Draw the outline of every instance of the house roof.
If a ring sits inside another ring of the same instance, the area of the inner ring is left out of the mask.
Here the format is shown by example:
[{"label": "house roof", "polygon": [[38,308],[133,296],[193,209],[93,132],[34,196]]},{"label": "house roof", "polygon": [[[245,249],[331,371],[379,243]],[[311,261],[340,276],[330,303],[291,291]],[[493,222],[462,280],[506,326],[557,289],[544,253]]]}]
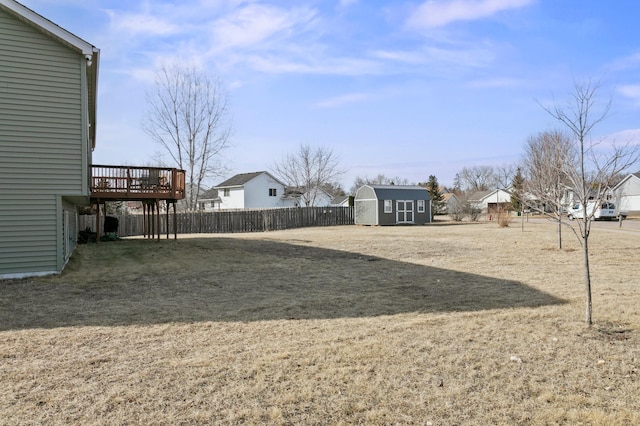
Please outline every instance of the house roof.
[{"label": "house roof", "polygon": [[502,192],[506,195],[512,196],[510,192],[504,189],[494,189],[496,190],[486,191],[481,191],[474,193],[469,197],[469,201],[476,202],[480,202],[488,198],[495,197],[495,196],[498,192]]},{"label": "house roof", "polygon": [[457,199],[456,195],[454,193],[450,192],[447,192],[442,194],[443,196],[443,202],[447,202],[451,199]]},{"label": "house roof", "polygon": [[335,205],[339,205],[344,203],[348,201],[350,196],[348,195],[346,195],[342,196],[338,196],[332,199],[331,203]]},{"label": "house roof", "polygon": [[628,175],[615,185],[612,189],[614,191],[616,190],[626,182],[631,179],[635,177],[635,178],[640,179],[640,172],[635,172],[637,173],[632,173]]},{"label": "house roof", "polygon": [[87,77],[89,106],[88,104],[90,125],[89,132],[89,136],[92,142],[92,148],[95,148],[96,140],[96,129],[97,89],[99,62],[100,50],[87,42],[23,5],[13,0],[0,0],[0,9],[9,13],[22,21],[84,56],[87,62],[86,73]]},{"label": "house roof", "polygon": [[250,181],[259,176],[263,174],[267,174],[271,178],[284,186],[282,182],[266,171],[260,171],[258,172],[244,173],[238,174],[215,186],[214,188],[220,188],[241,187]]},{"label": "house roof", "polygon": [[332,197],[332,195],[324,189],[318,187],[308,190],[303,187],[286,187],[284,195],[285,198],[300,198],[302,195],[307,194],[314,192],[316,196],[322,193],[329,197]]},{"label": "house roof", "polygon": [[369,184],[368,186],[374,191],[378,200],[388,199],[395,200],[416,200],[420,199],[427,200],[431,200],[430,196],[426,188],[413,185],[379,185]]},{"label": "house roof", "polygon": [[479,191],[474,193],[473,193],[469,196],[469,200],[472,201],[480,201],[490,194],[491,194],[495,191]]},{"label": "house roof", "polygon": [[219,199],[218,190],[213,188],[212,188],[201,193],[199,197],[200,200],[215,200]]}]

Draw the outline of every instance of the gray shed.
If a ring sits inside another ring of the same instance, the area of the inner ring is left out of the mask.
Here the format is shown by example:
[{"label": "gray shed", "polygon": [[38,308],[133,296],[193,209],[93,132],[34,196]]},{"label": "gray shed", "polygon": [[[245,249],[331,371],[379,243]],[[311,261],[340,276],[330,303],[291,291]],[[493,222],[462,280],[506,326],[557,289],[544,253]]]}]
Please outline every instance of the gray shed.
[{"label": "gray shed", "polygon": [[427,189],[419,186],[389,185],[364,185],[357,190],[355,197],[355,224],[364,225],[387,225],[410,224],[425,224],[431,222],[431,199]]}]

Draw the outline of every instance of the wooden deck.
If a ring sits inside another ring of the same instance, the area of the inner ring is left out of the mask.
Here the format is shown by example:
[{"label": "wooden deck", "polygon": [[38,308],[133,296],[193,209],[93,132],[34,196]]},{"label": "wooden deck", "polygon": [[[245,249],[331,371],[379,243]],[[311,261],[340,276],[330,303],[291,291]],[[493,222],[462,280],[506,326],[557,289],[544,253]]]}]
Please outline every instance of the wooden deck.
[{"label": "wooden deck", "polygon": [[185,198],[185,171],[173,168],[121,166],[92,165],[91,192],[91,201],[96,207],[96,232],[98,236],[97,241],[100,241],[101,234],[100,205],[110,201],[141,201],[143,205],[143,212],[144,234],[147,238],[160,238],[161,220],[160,201],[166,202],[166,225],[167,238],[169,238],[169,208],[173,205],[173,220],[174,238],[177,238],[176,207],[176,202]]},{"label": "wooden deck", "polygon": [[185,171],[173,168],[147,167],[92,165],[91,196],[93,200],[107,201],[112,200],[128,201],[167,200],[174,201],[184,199],[185,195]]}]

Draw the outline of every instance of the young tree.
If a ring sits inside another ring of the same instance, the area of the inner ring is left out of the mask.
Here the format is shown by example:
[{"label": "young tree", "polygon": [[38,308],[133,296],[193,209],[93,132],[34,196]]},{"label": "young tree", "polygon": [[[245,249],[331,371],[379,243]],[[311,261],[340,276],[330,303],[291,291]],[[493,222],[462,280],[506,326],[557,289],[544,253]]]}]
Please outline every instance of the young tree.
[{"label": "young tree", "polygon": [[156,72],[153,92],[147,92],[148,111],[144,124],[145,131],[163,148],[164,154],[170,158],[173,165],[186,171],[188,210],[195,210],[198,204],[198,195],[203,183],[206,179],[221,175],[223,171],[219,161],[220,155],[228,146],[231,129],[228,108],[228,96],[217,79],[197,70],[194,66],[189,66],[176,63],[170,66],[163,64]]},{"label": "young tree", "polygon": [[427,182],[422,186],[425,186],[430,195],[431,199],[432,206],[431,213],[431,219],[433,222],[434,214],[439,213],[443,210],[444,202],[444,195],[440,189],[439,184],[437,179],[435,175],[430,175]]},{"label": "young tree", "polygon": [[529,137],[526,144],[522,162],[524,173],[527,177],[525,187],[527,192],[533,195],[542,205],[533,207],[541,213],[550,216],[557,221],[557,233],[558,249],[562,249],[562,215],[564,207],[563,202],[567,189],[570,185],[566,170],[576,170],[574,150],[571,138],[561,131],[554,130],[540,133]]},{"label": "young tree", "polygon": [[339,158],[330,148],[322,147],[312,148],[308,145],[301,145],[297,153],[287,155],[279,162],[272,167],[272,171],[291,187],[300,190],[302,203],[307,206],[314,206],[318,190],[333,182],[345,172],[339,166]]},{"label": "young tree", "polygon": [[578,221],[580,242],[582,246],[584,267],[585,293],[585,322],[590,326],[592,322],[592,302],[591,279],[589,263],[589,240],[591,224],[595,210],[589,212],[587,208],[589,200],[599,205],[604,197],[604,192],[612,183],[614,178],[620,173],[638,160],[638,146],[629,144],[617,146],[613,143],[611,147],[600,150],[599,144],[591,139],[591,134],[595,126],[602,122],[608,115],[611,105],[611,100],[603,105],[598,105],[596,95],[600,85],[588,81],[584,83],[574,81],[574,85],[569,102],[565,108],[556,104],[552,107],[543,107],[550,115],[565,125],[572,134],[577,157],[576,168],[573,162],[565,162],[563,170],[572,186],[579,203],[583,209],[583,218]]}]

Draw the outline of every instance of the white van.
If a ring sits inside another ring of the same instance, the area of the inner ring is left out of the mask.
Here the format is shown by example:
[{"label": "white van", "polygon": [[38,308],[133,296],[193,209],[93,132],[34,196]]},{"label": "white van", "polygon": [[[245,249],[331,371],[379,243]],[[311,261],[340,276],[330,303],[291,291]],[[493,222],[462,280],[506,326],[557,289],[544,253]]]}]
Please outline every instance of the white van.
[{"label": "white van", "polygon": [[[594,201],[588,202],[586,211],[588,216],[591,216],[595,220],[611,220],[617,218],[614,204],[609,202],[603,202],[597,205]],[[570,220],[583,218],[584,210],[581,204],[577,204],[568,210],[568,217]]]}]

